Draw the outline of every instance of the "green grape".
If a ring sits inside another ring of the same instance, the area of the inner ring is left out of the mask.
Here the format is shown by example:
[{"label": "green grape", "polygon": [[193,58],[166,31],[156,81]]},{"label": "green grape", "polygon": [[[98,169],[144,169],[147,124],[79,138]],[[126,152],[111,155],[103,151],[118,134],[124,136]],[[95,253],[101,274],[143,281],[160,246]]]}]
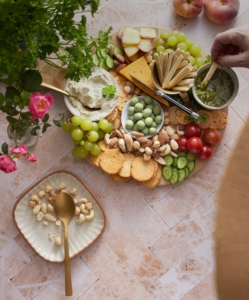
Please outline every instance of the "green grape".
[{"label": "green grape", "polygon": [[103,131],[106,133],[111,133],[114,129],[114,127],[112,123],[110,121],[106,130]]},{"label": "green grape", "polygon": [[82,121],[82,118],[78,116],[73,116],[71,120],[73,124],[78,125],[80,125]]},{"label": "green grape", "polygon": [[81,158],[85,158],[88,154],[88,151],[83,147],[85,146],[78,146],[77,149],[77,156]]},{"label": "green grape", "polygon": [[186,40],[186,34],[183,32],[179,32],[176,37],[177,37],[177,39],[178,43],[183,42],[187,41]]},{"label": "green grape", "polygon": [[98,131],[99,129],[98,123],[94,121],[92,122],[92,126],[90,130],[91,131]]},{"label": "green grape", "polygon": [[98,125],[100,129],[105,130],[108,128],[109,124],[109,123],[106,119],[102,119],[98,121]]},{"label": "green grape", "polygon": [[190,65],[195,65],[195,58],[194,57],[190,55],[188,58],[188,61],[192,64]]},{"label": "green grape", "polygon": [[201,51],[201,46],[198,44],[194,44],[190,47],[189,52],[190,54],[194,56],[197,56]]},{"label": "green grape", "polygon": [[98,133],[99,135],[99,140],[98,138],[99,141],[104,139],[105,133],[103,130],[99,129]]},{"label": "green grape", "polygon": [[173,51],[175,51],[170,48],[167,49],[166,50],[165,48],[164,53],[168,53]]},{"label": "green grape", "polygon": [[160,38],[164,40],[168,38],[169,34],[169,32],[165,30],[160,33]]},{"label": "green grape", "polygon": [[85,142],[83,139],[81,142],[80,140],[80,145],[82,145],[83,146]]},{"label": "green grape", "polygon": [[76,126],[70,123],[68,123],[65,121],[64,121],[61,126],[62,130],[66,132],[71,132],[76,128],[77,128]]},{"label": "green grape", "polygon": [[169,34],[176,37],[178,37],[176,36],[180,33],[178,32],[180,31],[174,30]]},{"label": "green grape", "polygon": [[101,149],[97,144],[93,144],[93,146],[91,150],[90,149],[90,153],[94,156],[98,156],[100,154],[101,150]]},{"label": "green grape", "polygon": [[99,136],[99,134],[95,131],[90,131],[87,133],[87,137],[88,141],[92,142],[96,142],[98,140]]},{"label": "green grape", "polygon": [[155,42],[155,47],[161,46],[162,45],[163,46],[165,42],[163,39],[157,39]]},{"label": "green grape", "polygon": [[87,140],[85,141],[83,146],[85,150],[90,151],[92,149],[93,145],[93,143]]},{"label": "green grape", "polygon": [[82,131],[80,128],[77,128],[75,129],[71,132],[72,139],[76,141],[78,141],[82,140],[82,139],[84,135],[83,129]]},{"label": "green grape", "polygon": [[193,45],[193,41],[192,40],[187,38],[185,42],[188,48],[188,49]]},{"label": "green grape", "polygon": [[157,47],[156,48],[156,52],[159,53],[164,51],[165,49],[165,47],[161,45]]},{"label": "green grape", "polygon": [[199,68],[204,65],[204,61],[203,58],[199,57],[195,58],[195,65]]},{"label": "green grape", "polygon": [[187,47],[186,43],[182,42],[181,42],[177,44],[177,48],[178,48],[186,52],[187,51]]},{"label": "green grape", "polygon": [[176,37],[171,35],[172,36],[169,36],[168,40],[168,44],[171,46],[175,46],[177,43],[177,38]]},{"label": "green grape", "polygon": [[73,140],[74,144],[75,145],[79,145],[81,141],[82,140]]},{"label": "green grape", "polygon": [[81,127],[84,131],[88,131],[92,128],[92,124],[93,122],[89,119],[83,119],[80,125]]},{"label": "green grape", "polygon": [[79,147],[74,147],[76,148],[73,148],[71,152],[72,156],[77,157],[78,157],[78,152],[77,148]]}]

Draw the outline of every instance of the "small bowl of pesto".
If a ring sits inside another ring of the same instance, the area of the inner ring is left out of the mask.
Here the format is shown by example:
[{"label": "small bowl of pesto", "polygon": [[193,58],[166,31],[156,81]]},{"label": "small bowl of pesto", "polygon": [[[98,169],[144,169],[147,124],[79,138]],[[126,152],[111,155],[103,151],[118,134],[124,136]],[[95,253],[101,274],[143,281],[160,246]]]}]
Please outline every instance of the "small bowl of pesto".
[{"label": "small bowl of pesto", "polygon": [[210,63],[205,65],[198,69],[194,84],[192,88],[193,95],[198,103],[203,107],[207,109],[214,110],[218,110],[230,105],[235,98],[238,92],[239,85],[238,78],[235,72],[231,69],[226,68],[219,66],[217,68],[206,86],[203,83],[203,81],[212,64]]}]

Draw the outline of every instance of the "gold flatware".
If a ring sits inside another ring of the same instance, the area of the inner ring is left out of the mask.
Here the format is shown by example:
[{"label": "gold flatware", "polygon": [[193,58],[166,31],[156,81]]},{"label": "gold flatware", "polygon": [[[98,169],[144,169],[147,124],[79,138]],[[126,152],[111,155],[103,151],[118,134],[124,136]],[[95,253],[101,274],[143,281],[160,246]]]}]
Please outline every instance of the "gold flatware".
[{"label": "gold flatware", "polygon": [[75,213],[75,204],[73,199],[69,194],[62,192],[56,197],[56,198],[54,202],[54,209],[56,216],[57,214],[58,219],[60,219],[64,225],[64,253],[65,259],[64,257],[65,271],[65,292],[66,296],[71,296],[72,294],[71,270],[70,267],[69,251],[68,236],[68,224],[73,217]]}]

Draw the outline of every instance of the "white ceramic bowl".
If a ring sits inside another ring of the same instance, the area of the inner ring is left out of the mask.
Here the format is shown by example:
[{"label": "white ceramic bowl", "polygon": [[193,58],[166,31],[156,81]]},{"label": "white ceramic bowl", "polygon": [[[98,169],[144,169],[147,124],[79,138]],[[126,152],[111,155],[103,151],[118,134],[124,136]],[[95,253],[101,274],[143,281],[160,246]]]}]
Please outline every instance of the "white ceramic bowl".
[{"label": "white ceramic bowl", "polygon": [[[128,110],[128,109],[130,105],[130,100],[129,103],[128,101],[122,111],[121,117],[121,121],[123,129],[129,134],[132,135],[131,132],[134,130],[132,129],[127,129],[125,125],[127,120],[129,119]],[[153,101],[153,105],[159,105],[161,107],[161,111],[160,116],[161,114],[162,119],[161,123],[157,125],[156,129],[156,133],[155,134],[151,134],[143,135],[148,138],[153,136],[154,135],[159,132],[159,131],[163,125],[164,121],[164,115],[163,110],[161,106],[156,100],[152,99]],[[138,98],[141,102],[144,98],[144,96],[138,96]]]},{"label": "white ceramic bowl", "polygon": [[224,67],[218,66],[218,70],[219,69],[223,70],[228,73],[232,80],[234,85],[234,90],[232,96],[227,101],[224,105],[217,107],[210,106],[202,102],[202,100],[197,96],[196,91],[196,81],[199,75],[204,71],[211,68],[212,63],[208,63],[210,64],[207,64],[198,69],[197,74],[197,75],[195,78],[194,85],[192,88],[193,95],[195,99],[203,108],[211,110],[219,110],[226,107],[232,103],[232,102],[235,98],[238,92],[239,86],[238,78],[235,72],[231,69],[226,68]]},{"label": "white ceramic bowl", "polygon": [[[102,106],[100,110],[93,110],[85,109],[80,102],[78,102],[66,95],[64,95],[64,100],[67,107],[70,112],[74,115],[80,116],[84,119],[89,119],[93,121],[97,121],[108,116],[114,109],[116,106],[118,100],[119,90],[118,86],[115,80],[110,73],[103,69],[98,67],[94,67],[93,70],[97,69],[98,70],[104,75],[108,77],[110,81],[111,85],[115,86],[116,88],[116,93],[113,99],[103,99],[104,104]],[[68,88],[69,82],[72,80],[68,79],[65,84],[64,90],[68,92]],[[96,84],[96,87],[98,87],[98,84]]]}]

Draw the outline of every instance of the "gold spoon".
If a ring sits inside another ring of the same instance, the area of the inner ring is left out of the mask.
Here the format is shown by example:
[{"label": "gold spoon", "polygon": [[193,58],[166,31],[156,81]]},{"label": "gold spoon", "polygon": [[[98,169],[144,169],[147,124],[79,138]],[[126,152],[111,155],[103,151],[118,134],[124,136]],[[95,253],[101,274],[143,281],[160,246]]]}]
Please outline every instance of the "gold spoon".
[{"label": "gold spoon", "polygon": [[202,80],[202,84],[205,88],[206,87],[209,81],[213,75],[219,65],[217,63],[213,62],[210,68],[203,81]]},{"label": "gold spoon", "polygon": [[[74,96],[63,90],[51,85],[44,82],[43,81],[40,85],[44,87],[49,88],[56,91],[68,96],[73,98],[77,100],[78,101],[80,101],[78,97]],[[84,107],[87,110],[92,111],[99,110],[102,108],[93,108],[86,106],[82,103],[81,103]]]},{"label": "gold spoon", "polygon": [[73,199],[69,194],[62,192],[56,197],[56,198],[54,202],[54,209],[55,213],[59,219],[63,222],[64,226],[64,252],[65,260],[64,258],[65,268],[65,292],[66,296],[71,296],[72,294],[71,269],[70,271],[70,267],[69,253],[68,238],[68,224],[73,217],[75,213],[75,204]]}]

